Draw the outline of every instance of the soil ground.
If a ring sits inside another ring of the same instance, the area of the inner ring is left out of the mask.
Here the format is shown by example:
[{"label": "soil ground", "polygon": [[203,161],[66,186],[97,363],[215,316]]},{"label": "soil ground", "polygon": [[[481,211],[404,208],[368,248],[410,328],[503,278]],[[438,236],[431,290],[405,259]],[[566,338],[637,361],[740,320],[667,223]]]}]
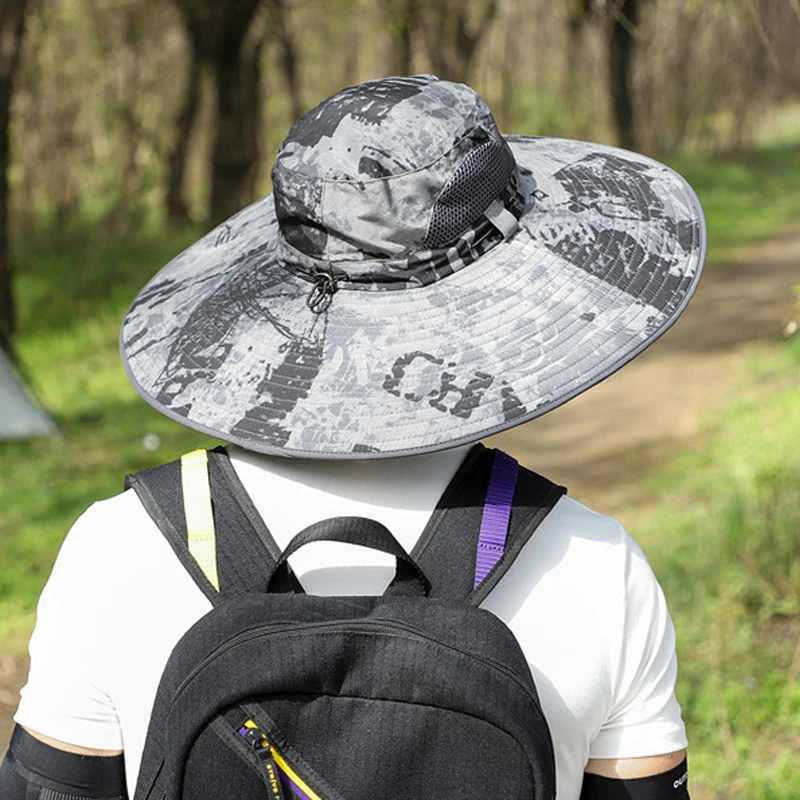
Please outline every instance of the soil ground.
[{"label": "soil ground", "polygon": [[[670,331],[634,362],[595,388],[542,418],[488,440],[516,456],[522,463],[569,487],[570,495],[609,514],[643,499],[636,477],[654,468],[675,448],[690,446],[706,419],[718,409],[743,369],[743,346],[754,341],[778,338],[787,322],[796,315],[793,287],[800,284],[800,222],[769,241],[744,252],[727,267],[706,272],[688,310]],[[0,654],[0,755],[5,751],[12,726],[11,717],[28,668],[26,658]]]},{"label": "soil ground", "polygon": [[567,486],[570,495],[605,513],[614,513],[642,498],[636,477],[652,469],[677,448],[689,446],[711,414],[718,409],[743,371],[745,344],[780,338],[787,322],[797,317],[793,287],[800,285],[800,221],[770,240],[746,251],[723,268],[707,270],[687,311],[666,334],[633,362],[597,386],[541,418],[487,440],[515,455],[522,463]]}]

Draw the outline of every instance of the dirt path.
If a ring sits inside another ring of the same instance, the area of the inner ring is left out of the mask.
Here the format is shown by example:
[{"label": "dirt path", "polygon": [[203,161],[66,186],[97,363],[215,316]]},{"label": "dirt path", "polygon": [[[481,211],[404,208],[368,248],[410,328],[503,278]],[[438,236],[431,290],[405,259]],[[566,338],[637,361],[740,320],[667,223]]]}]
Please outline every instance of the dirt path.
[{"label": "dirt path", "polygon": [[[612,512],[638,498],[635,476],[657,465],[666,453],[689,442],[700,430],[703,420],[718,406],[742,367],[741,346],[754,340],[775,338],[794,313],[793,287],[800,283],[800,222],[769,242],[742,254],[729,268],[706,273],[688,310],[672,330],[633,363],[598,386],[541,419],[489,440],[509,451],[527,465],[570,487],[570,494],[602,511]],[[27,668],[26,659],[0,655],[0,755],[5,751],[12,727],[11,718]]]},{"label": "dirt path", "polygon": [[699,432],[704,420],[718,407],[743,367],[742,346],[750,342],[778,337],[795,312],[793,287],[800,284],[800,221],[770,241],[741,254],[728,268],[706,272],[688,309],[671,330],[640,357],[601,384],[540,419],[488,440],[514,454],[520,461],[568,487],[571,495],[602,511],[614,513],[623,505],[638,500],[635,476],[655,466],[665,454],[688,443]]},{"label": "dirt path", "polygon": [[19,699],[19,690],[23,684],[27,671],[27,658],[15,657],[5,654],[0,654],[0,754],[4,754],[8,744],[13,726],[12,716],[17,706]]}]

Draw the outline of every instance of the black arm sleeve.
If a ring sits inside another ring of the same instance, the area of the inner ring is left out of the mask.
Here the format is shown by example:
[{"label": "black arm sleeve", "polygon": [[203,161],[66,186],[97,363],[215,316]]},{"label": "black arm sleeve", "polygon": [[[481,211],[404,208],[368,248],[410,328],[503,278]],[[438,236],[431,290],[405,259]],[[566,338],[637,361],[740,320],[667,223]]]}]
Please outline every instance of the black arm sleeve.
[{"label": "black arm sleeve", "polygon": [[616,779],[585,773],[580,800],[689,800],[687,762],[685,758],[680,764],[667,772],[652,776],[634,779]]},{"label": "black arm sleeve", "polygon": [[20,727],[16,725],[9,749],[0,768],[0,797],[4,800],[39,800],[43,797],[57,797],[61,800],[127,800],[127,795],[123,756],[106,757],[77,755],[54,748],[34,738]]}]

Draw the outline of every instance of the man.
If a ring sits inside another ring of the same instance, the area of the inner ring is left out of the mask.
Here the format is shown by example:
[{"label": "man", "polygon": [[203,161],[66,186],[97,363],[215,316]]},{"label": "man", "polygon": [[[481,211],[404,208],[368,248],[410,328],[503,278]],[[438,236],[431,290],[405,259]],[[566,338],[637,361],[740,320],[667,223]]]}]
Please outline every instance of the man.
[{"label": "man", "polygon": [[[692,189],[671,170],[645,157],[594,144],[534,137],[502,137],[483,101],[466,86],[415,76],[368,82],[329,98],[298,121],[282,145],[273,172],[274,194],[245,209],[173,260],[142,291],[123,322],[122,357],[133,384],[146,400],[174,420],[229,441],[230,480],[248,513],[280,549],[307,525],[332,516],[367,516],[388,526],[408,552],[419,542],[446,487],[462,479],[477,440],[545,413],[613,373],[661,335],[685,308],[697,284],[706,251],[703,215]],[[530,664],[553,738],[559,800],[686,797],[685,733],[675,695],[674,633],[661,591],[641,553],[619,524],[563,497],[483,604],[509,625]],[[31,673],[16,717],[19,727],[0,778],[5,798],[40,797],[39,786],[77,797],[116,797],[133,792],[159,676],[178,638],[210,609],[133,491],[90,507],[68,536],[41,601],[31,648]],[[320,543],[292,557],[292,569],[307,593],[381,594],[390,577],[382,558],[352,546]]]}]

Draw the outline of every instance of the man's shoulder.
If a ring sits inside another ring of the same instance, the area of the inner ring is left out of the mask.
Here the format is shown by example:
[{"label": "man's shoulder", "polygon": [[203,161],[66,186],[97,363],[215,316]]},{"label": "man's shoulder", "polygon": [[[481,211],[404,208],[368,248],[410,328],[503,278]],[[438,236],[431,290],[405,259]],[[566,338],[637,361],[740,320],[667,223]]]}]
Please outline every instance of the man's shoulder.
[{"label": "man's shoulder", "polygon": [[541,524],[536,536],[554,543],[558,542],[573,547],[586,547],[592,549],[595,553],[604,548],[624,548],[632,541],[625,528],[617,518],[595,510],[568,495],[563,495]]},{"label": "man's shoulder", "polygon": [[564,496],[543,522],[534,537],[530,556],[535,559],[545,558],[558,575],[586,581],[586,587],[626,587],[627,592],[641,584],[657,583],[645,555],[636,541],[617,518],[598,512],[571,498]]},{"label": "man's shoulder", "polygon": [[96,501],[81,514],[72,526],[63,542],[58,561],[80,561],[88,559],[94,563],[125,563],[130,559],[152,558],[154,549],[163,550],[166,543],[157,527],[133,490],[128,489],[110,497]]},{"label": "man's shoulder", "polygon": [[[508,618],[523,608],[538,610],[544,605],[556,608],[577,607],[590,618],[597,614],[618,616],[624,606],[631,560],[641,558],[646,570],[650,570],[639,549],[620,521],[611,516],[597,512],[568,496],[563,496],[542,522],[490,598],[488,605],[503,609],[501,616]],[[656,583],[650,571],[650,579]]]},{"label": "man's shoulder", "polygon": [[152,524],[152,520],[133,489],[125,489],[117,494],[93,502],[77,520],[74,527],[88,531],[96,530],[99,526],[104,527],[112,520],[117,522],[120,530],[130,527],[138,527],[146,520]]},{"label": "man's shoulder", "polygon": [[635,539],[617,518],[598,512],[565,495],[542,524],[542,543],[557,551],[565,554],[564,562],[569,562],[586,572],[587,579],[595,586],[618,581],[618,586],[623,587],[627,595],[658,590],[658,582],[645,554]]}]

